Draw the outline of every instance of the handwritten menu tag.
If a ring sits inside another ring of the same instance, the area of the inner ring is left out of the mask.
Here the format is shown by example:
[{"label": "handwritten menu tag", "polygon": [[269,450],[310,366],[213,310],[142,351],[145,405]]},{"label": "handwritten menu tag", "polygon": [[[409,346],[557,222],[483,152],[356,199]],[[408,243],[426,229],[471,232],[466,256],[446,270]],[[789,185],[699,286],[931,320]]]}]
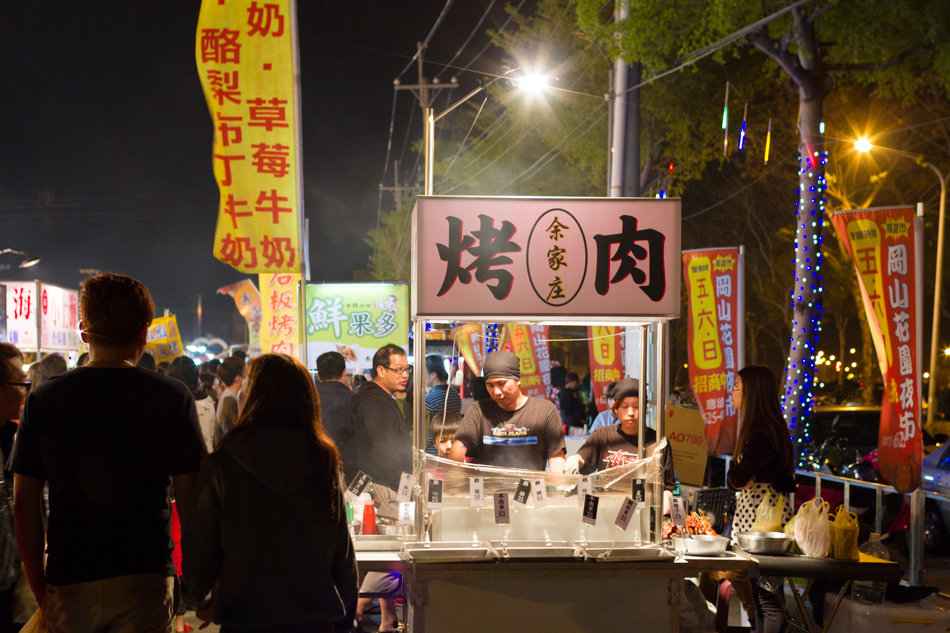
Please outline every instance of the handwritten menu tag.
[{"label": "handwritten menu tag", "polygon": [[360,494],[365,491],[368,485],[372,483],[371,477],[362,471],[359,471],[348,486],[347,492],[355,498],[359,498]]},{"label": "handwritten menu tag", "polygon": [[399,503],[398,518],[398,525],[403,526],[413,526],[415,518],[415,502],[403,502]]},{"label": "handwritten menu tag", "polygon": [[412,491],[414,483],[414,476],[410,473],[402,473],[400,477],[399,488],[397,492],[397,502],[407,502],[412,500]]},{"label": "handwritten menu tag", "polygon": [[587,524],[592,526],[596,525],[597,508],[599,503],[599,498],[586,493],[584,499],[584,503],[582,521]]},{"label": "handwritten menu tag", "polygon": [[428,483],[428,493],[427,500],[429,509],[437,510],[441,509],[443,489],[443,480],[439,479],[430,479]]},{"label": "handwritten menu tag", "polygon": [[626,531],[629,525],[632,515],[638,504],[629,497],[625,497],[621,505],[620,510],[615,520],[615,525],[622,530]]},{"label": "handwritten menu tag", "polygon": [[547,506],[547,493],[545,480],[540,478],[532,481],[532,496],[535,508],[541,508]]},{"label": "handwritten menu tag", "polygon": [[645,479],[634,479],[632,489],[632,501],[639,503],[646,503],[645,494]]},{"label": "handwritten menu tag", "polygon": [[507,492],[493,494],[494,505],[495,521],[496,524],[510,524],[510,510]]},{"label": "handwritten menu tag", "polygon": [[522,509],[526,508],[526,505],[531,494],[531,482],[525,479],[521,479],[516,489],[514,497],[512,501],[512,505]]},{"label": "handwritten menu tag", "polygon": [[590,495],[592,491],[591,477],[586,476],[579,478],[577,486],[578,504],[582,508],[584,505],[584,501],[585,495]]},{"label": "handwritten menu tag", "polygon": [[480,477],[473,477],[469,478],[470,484],[470,489],[471,507],[484,507],[484,480]]},{"label": "handwritten menu tag", "polygon": [[682,498],[678,496],[674,496],[672,499],[671,510],[671,517],[674,525],[685,529],[687,525],[686,518],[686,514],[683,506],[683,502]]}]

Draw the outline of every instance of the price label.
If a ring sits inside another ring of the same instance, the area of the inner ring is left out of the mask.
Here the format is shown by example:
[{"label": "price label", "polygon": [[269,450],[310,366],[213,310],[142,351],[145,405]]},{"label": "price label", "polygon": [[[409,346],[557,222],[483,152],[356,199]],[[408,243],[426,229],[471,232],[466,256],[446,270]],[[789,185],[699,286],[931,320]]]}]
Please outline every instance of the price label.
[{"label": "price label", "polygon": [[672,499],[671,510],[671,517],[674,525],[685,529],[687,525],[686,518],[686,514],[683,506],[683,502],[682,498],[678,496],[674,496]]},{"label": "price label", "polygon": [[596,525],[597,510],[599,502],[599,498],[586,493],[584,501],[582,521],[587,524],[592,526]]},{"label": "price label", "polygon": [[484,480],[480,477],[473,477],[469,478],[470,482],[470,489],[471,507],[484,507]]},{"label": "price label", "polygon": [[591,478],[588,476],[584,476],[579,479],[577,484],[578,506],[583,507],[585,495],[590,495],[592,491],[592,487]]},{"label": "price label", "polygon": [[358,499],[372,481],[371,477],[362,471],[359,471],[348,486],[347,492],[353,496],[353,497]]},{"label": "price label", "polygon": [[412,500],[412,491],[414,484],[414,476],[409,473],[402,473],[400,477],[399,488],[397,492],[397,502],[407,502]]},{"label": "price label", "polygon": [[626,531],[629,525],[632,516],[638,504],[629,497],[625,497],[621,505],[620,510],[615,520],[615,525],[622,530]]},{"label": "price label", "polygon": [[532,488],[531,493],[535,508],[541,508],[547,506],[547,493],[546,484],[544,479],[538,478],[540,479],[534,479],[531,484]]},{"label": "price label", "polygon": [[443,480],[439,479],[430,479],[428,483],[428,497],[427,495],[428,508],[435,510],[441,509],[443,490]]},{"label": "price label", "polygon": [[512,505],[522,509],[526,508],[526,506],[531,494],[531,482],[525,479],[521,479],[517,487],[514,497],[512,501]]},{"label": "price label", "polygon": [[510,524],[510,510],[507,492],[493,494],[494,505],[495,523],[498,524]]},{"label": "price label", "polygon": [[645,479],[634,479],[632,487],[632,500],[638,503],[645,503]]},{"label": "price label", "polygon": [[398,520],[398,525],[403,526],[413,526],[415,521],[415,502],[403,502],[399,503]]}]

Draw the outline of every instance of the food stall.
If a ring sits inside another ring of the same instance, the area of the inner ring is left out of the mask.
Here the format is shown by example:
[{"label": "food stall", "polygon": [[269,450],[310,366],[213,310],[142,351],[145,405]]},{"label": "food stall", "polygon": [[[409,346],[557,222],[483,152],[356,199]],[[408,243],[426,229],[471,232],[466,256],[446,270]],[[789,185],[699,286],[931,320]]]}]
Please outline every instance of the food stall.
[{"label": "food stall", "polygon": [[[452,462],[425,455],[424,399],[414,399],[414,472],[404,474],[400,487],[400,525],[384,527],[389,534],[355,536],[360,571],[399,569],[406,581],[410,631],[472,631],[516,629],[529,620],[532,628],[555,628],[560,631],[601,631],[635,619],[648,631],[677,631],[683,579],[701,571],[747,569],[749,558],[733,552],[710,558],[677,555],[662,546],[662,483],[657,456],[586,477]],[[591,324],[617,326],[639,334],[640,384],[652,383],[652,403],[641,397],[641,428],[646,408],[662,412],[666,387],[665,351],[668,319],[677,318],[680,308],[679,200],[420,197],[413,214],[412,310],[415,332],[424,332],[428,323],[519,323],[533,326]],[[413,353],[417,363],[425,356],[425,337],[415,337]],[[416,393],[423,393],[423,371],[414,373]],[[658,437],[663,437],[663,417],[656,416]],[[647,381],[649,358],[655,361]]]}]

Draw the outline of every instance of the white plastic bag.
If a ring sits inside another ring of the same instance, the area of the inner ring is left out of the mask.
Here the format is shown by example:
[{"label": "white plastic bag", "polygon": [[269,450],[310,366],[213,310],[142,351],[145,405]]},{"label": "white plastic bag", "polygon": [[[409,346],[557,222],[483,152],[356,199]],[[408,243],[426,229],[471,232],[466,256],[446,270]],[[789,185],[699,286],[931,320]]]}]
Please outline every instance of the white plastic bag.
[{"label": "white plastic bag", "polygon": [[795,541],[798,547],[805,556],[822,558],[827,555],[831,543],[830,534],[830,525],[828,517],[829,505],[819,497],[805,502],[799,509],[794,521]]},{"label": "white plastic bag", "polygon": [[41,609],[37,609],[37,610],[20,630],[23,633],[47,633]]}]

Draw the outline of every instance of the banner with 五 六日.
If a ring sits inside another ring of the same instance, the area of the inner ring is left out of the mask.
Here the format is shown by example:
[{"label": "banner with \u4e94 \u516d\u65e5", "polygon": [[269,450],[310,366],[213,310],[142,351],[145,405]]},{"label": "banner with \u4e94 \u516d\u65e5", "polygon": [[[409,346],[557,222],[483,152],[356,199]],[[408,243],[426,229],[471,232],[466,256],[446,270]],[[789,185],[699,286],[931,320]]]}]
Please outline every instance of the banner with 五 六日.
[{"label": "banner with \u4e94 \u516d\u65e5", "polygon": [[855,265],[863,302],[884,382],[878,449],[879,470],[885,482],[892,485],[901,493],[911,492],[920,486],[923,451],[921,434],[920,377],[921,314],[919,310],[921,266],[919,261],[922,225],[912,206],[844,211],[831,214],[831,221]]},{"label": "banner with \u4e94 \u516d\u65e5", "polygon": [[453,331],[453,337],[457,342],[458,349],[472,373],[477,376],[481,374],[485,351],[484,338],[484,329],[482,324],[478,323],[468,323],[457,327]]},{"label": "banner with \u4e94 \u516d\u65e5", "polygon": [[213,251],[216,258],[246,273],[301,272],[299,225],[302,201],[300,193],[299,102],[296,74],[296,19],[291,0],[256,1],[252,0],[203,0],[199,13],[195,51],[198,72],[212,119],[214,132],[213,172],[221,193]]},{"label": "banner with \u4e94 \u516d\u65e5", "polygon": [[299,323],[299,314],[298,285],[301,279],[300,274],[286,273],[264,273],[259,276],[260,289],[263,293],[261,300],[262,313],[260,332],[260,342],[262,353],[278,353],[300,358],[301,330]]},{"label": "banner with \u4e94 \u516d\u65e5", "polygon": [[612,382],[620,380],[624,377],[624,366],[625,332],[623,328],[603,326],[587,326],[590,363],[592,395],[599,412],[607,408],[606,389]]},{"label": "banner with \u4e94 \u516d\u65e5", "polygon": [[742,257],[740,248],[722,248],[686,251],[682,253],[682,267],[689,303],[687,331],[688,371],[691,388],[703,419],[709,454],[732,454],[737,436],[738,412],[733,406],[730,396],[742,359],[743,312]]},{"label": "banner with \u4e94 \u516d\u65e5", "polygon": [[548,394],[548,388],[550,384],[550,367],[547,326],[516,324],[507,324],[505,328],[504,340],[511,352],[518,356],[520,361],[521,389],[522,393],[531,397],[546,398]]}]

